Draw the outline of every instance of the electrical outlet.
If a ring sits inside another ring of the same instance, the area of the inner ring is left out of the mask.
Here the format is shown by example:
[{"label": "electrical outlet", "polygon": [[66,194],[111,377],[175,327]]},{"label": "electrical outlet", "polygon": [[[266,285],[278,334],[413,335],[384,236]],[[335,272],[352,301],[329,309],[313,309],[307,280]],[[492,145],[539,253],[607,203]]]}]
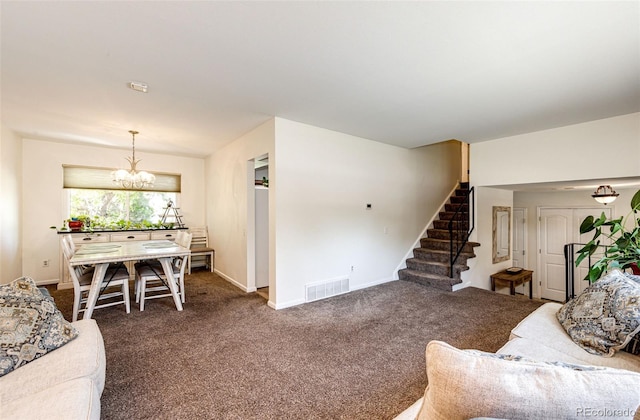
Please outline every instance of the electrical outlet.
[{"label": "electrical outlet", "polygon": [[42,261],[42,267],[46,267],[45,268],[50,266],[50,260],[48,259],[46,259]]},{"label": "electrical outlet", "polygon": [[353,272],[355,267],[352,265],[351,268],[351,272]]}]

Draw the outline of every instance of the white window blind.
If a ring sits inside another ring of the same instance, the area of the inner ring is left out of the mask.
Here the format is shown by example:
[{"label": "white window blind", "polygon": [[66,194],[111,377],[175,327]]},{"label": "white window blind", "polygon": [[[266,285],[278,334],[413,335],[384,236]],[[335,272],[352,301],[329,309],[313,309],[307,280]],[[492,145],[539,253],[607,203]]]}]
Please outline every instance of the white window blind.
[{"label": "white window blind", "polygon": [[[114,169],[68,165],[63,165],[63,188],[86,189],[115,190],[126,190],[112,181],[111,173]],[[181,192],[181,174],[175,174],[147,171],[153,174],[156,178],[153,186],[141,189],[125,189],[131,191],[146,191],[169,192]]]}]

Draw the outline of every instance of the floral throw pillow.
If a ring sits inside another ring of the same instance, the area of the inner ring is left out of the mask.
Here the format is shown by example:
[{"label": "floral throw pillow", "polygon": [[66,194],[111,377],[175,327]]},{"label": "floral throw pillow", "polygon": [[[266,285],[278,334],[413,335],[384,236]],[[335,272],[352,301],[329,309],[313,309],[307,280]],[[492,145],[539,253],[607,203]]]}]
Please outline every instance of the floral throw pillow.
[{"label": "floral throw pillow", "polygon": [[557,313],[558,320],[574,342],[590,353],[605,356],[613,356],[615,352],[627,346],[634,336],[640,332],[640,283],[633,281],[618,270],[614,270],[604,277],[587,287],[580,295],[566,303]]},{"label": "floral throw pillow", "polygon": [[0,377],[62,346],[77,337],[78,332],[69,322],[65,320],[50,296],[45,296],[37,287],[33,279],[26,277],[21,277],[8,284],[0,286]]}]

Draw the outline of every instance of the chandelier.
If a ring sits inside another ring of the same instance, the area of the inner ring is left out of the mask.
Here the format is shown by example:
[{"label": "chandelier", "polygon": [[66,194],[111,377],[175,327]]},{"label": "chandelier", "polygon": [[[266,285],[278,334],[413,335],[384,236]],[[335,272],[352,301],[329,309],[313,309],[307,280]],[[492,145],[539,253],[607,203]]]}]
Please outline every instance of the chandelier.
[{"label": "chandelier", "polygon": [[135,159],[135,135],[138,134],[138,131],[131,130],[128,132],[132,134],[132,157],[127,159],[130,164],[130,170],[120,169],[112,172],[111,174],[113,182],[125,189],[141,189],[147,187],[152,187],[155,181],[155,176],[152,174],[145,171],[137,171],[136,166],[139,161]]},{"label": "chandelier", "polygon": [[620,195],[614,191],[610,185],[603,185],[598,187],[592,196],[595,200],[602,204],[608,204],[614,201]]}]

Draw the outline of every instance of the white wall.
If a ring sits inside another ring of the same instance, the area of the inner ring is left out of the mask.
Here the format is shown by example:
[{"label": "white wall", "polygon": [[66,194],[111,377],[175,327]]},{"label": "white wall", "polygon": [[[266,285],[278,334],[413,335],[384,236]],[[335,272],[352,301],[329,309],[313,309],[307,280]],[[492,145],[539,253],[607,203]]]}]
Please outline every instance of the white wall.
[{"label": "white wall", "polygon": [[[207,194],[207,217],[212,245],[216,250],[216,272],[245,291],[254,291],[250,272],[255,269],[254,260],[252,221],[248,216],[253,198],[253,158],[269,154],[269,306],[283,308],[304,302],[305,284],[347,276],[351,278],[351,290],[392,280],[394,271],[423,229],[460,177],[460,143],[455,141],[409,150],[275,117],[210,156],[206,162]],[[371,210],[366,210],[367,202],[373,205]]]},{"label": "white wall", "polygon": [[[42,283],[58,280],[59,254],[58,235],[48,227],[54,225],[59,227],[68,216],[65,212],[66,193],[62,188],[63,164],[81,165],[112,168],[127,167],[126,157],[131,156],[131,150],[83,146],[31,139],[23,139],[22,169],[23,187],[22,216],[23,222],[22,237],[24,246],[22,253],[22,270],[25,275],[29,275]],[[205,225],[205,216],[204,159],[147,153],[137,151],[136,157],[140,158],[139,169],[182,174],[182,190],[178,203],[185,225],[200,226]],[[48,268],[41,267],[41,261],[47,259],[52,262]]]},{"label": "white wall", "polygon": [[[428,151],[423,149],[409,150],[278,118],[276,122],[276,174],[277,300],[276,307],[280,308],[304,302],[306,284],[349,276],[351,290],[370,286],[392,280],[394,271],[440,204],[459,179],[460,165],[460,147],[458,142],[435,146]],[[373,205],[371,210],[366,209],[367,204]]]},{"label": "white wall", "polygon": [[548,130],[471,144],[471,177],[473,185],[488,186],[559,181],[638,176],[640,172],[640,113],[626,115]]},{"label": "white wall", "polygon": [[476,223],[474,231],[471,236],[470,241],[479,242],[481,246],[474,248],[476,258],[468,260],[468,264],[471,270],[463,273],[463,287],[471,286],[490,290],[490,275],[512,266],[511,260],[509,260],[493,264],[492,247],[493,225],[493,206],[500,206],[513,207],[513,192],[507,190],[485,187],[476,187]]},{"label": "white wall", "polygon": [[416,181],[415,194],[417,198],[417,208],[415,224],[419,227],[426,227],[425,224],[440,210],[440,206],[443,200],[448,197],[452,189],[462,178],[462,144],[458,141],[448,141],[410,150],[415,162],[414,176]]},{"label": "white wall", "polygon": [[[490,186],[506,186],[514,184],[532,184],[544,182],[639,176],[640,169],[640,112],[570,126],[472,144],[470,154],[471,184],[477,187]],[[469,261],[474,264],[472,272],[466,274],[470,285],[489,289],[489,274],[511,265],[511,261],[493,265],[491,257],[491,237],[492,215],[488,210],[495,205],[501,205],[514,192],[505,190],[496,197],[494,188],[478,188],[477,194],[478,212],[476,226],[478,230],[474,238],[483,245],[475,250],[478,258]],[[529,220],[534,222],[537,213],[536,206],[549,205],[580,204],[591,205],[595,203],[590,196],[591,192],[585,192],[579,200],[578,193],[521,194],[513,204],[517,207],[527,207]],[[531,231],[537,224],[529,223],[528,241],[530,249],[537,250],[537,233]],[[528,263],[530,269],[536,269],[536,254],[530,253]],[[619,190],[621,194],[619,201],[628,206],[631,197]],[[534,274],[534,295],[537,287]]]},{"label": "white wall", "polygon": [[269,173],[270,265],[270,293],[275,292],[274,284],[275,250],[273,205],[277,180],[271,168],[276,164],[274,144],[275,130],[275,122],[273,118],[215,153],[206,160],[207,216],[211,245],[216,251],[216,272],[244,290],[251,291],[253,285],[248,285],[247,262],[255,262],[254,254],[248,255],[248,242],[252,239],[247,236],[255,234],[248,227],[249,222],[247,217],[249,204],[254,200],[253,190],[255,169],[252,159],[269,154]]},{"label": "white wall", "polygon": [[22,275],[22,257],[21,250],[22,244],[21,235],[22,217],[20,211],[21,205],[21,182],[22,148],[20,136],[2,126],[0,133],[0,241],[0,284],[7,283]]}]

